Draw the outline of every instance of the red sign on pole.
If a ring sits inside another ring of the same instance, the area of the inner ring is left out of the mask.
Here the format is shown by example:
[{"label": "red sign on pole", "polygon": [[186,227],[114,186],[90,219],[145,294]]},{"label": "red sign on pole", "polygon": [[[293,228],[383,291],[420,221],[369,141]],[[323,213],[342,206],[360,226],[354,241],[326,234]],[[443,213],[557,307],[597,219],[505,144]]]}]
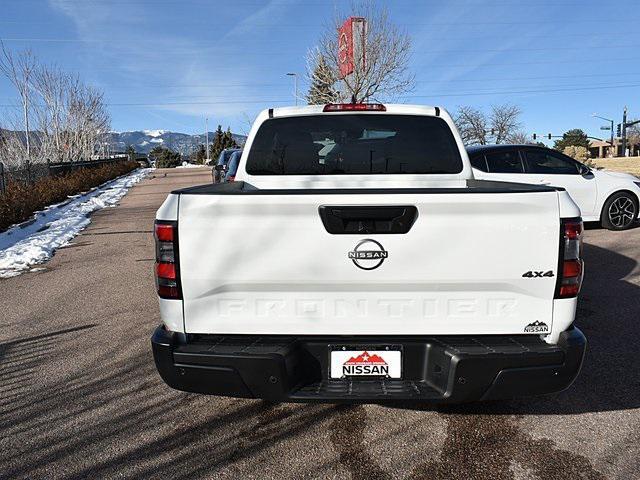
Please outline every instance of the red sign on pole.
[{"label": "red sign on pole", "polygon": [[353,27],[352,29],[353,21],[353,17],[349,17],[339,29],[338,34],[338,56],[340,71],[340,73],[343,78],[353,73],[354,69],[354,60]]},{"label": "red sign on pole", "polygon": [[355,70],[364,68],[365,64],[367,27],[365,18],[360,17],[349,17],[338,30],[338,57],[340,69],[340,73],[342,78],[352,74]]}]

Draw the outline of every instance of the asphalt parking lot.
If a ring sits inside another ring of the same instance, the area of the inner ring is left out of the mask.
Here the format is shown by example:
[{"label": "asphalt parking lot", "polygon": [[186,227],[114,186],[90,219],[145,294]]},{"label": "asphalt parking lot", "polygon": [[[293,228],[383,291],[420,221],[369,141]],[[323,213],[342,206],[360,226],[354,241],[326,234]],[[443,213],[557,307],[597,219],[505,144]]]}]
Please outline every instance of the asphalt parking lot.
[{"label": "asphalt parking lot", "polygon": [[640,227],[621,233],[592,228],[586,232],[585,256],[587,269],[577,322],[590,342],[582,372],[573,386],[562,394],[530,399],[442,408],[421,405],[359,406],[284,404],[201,396],[174,391],[164,385],[155,370],[148,340],[159,319],[153,284],[153,242],[151,231],[155,211],[171,189],[210,181],[209,171],[186,169],[167,172],[159,170],[131,190],[118,207],[96,212],[89,227],[69,246],[58,251],[43,270],[0,281],[0,478],[288,478],[537,479],[640,479],[640,343],[637,323],[640,318]]}]

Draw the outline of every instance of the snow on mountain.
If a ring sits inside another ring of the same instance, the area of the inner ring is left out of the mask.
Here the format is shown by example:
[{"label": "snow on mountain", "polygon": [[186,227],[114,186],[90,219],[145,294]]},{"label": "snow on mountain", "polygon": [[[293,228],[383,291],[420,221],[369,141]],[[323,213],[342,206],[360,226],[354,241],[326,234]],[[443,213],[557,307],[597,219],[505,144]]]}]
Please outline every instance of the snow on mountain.
[{"label": "snow on mountain", "polygon": [[[161,145],[184,155],[188,155],[197,149],[200,144],[205,144],[205,134],[192,135],[164,130],[144,130],[140,131],[120,132],[109,132],[109,142],[113,151],[125,151],[128,145],[132,145],[138,153],[148,153],[155,147]],[[241,146],[247,138],[243,135],[233,134],[234,138]],[[215,132],[209,132],[209,141],[212,142],[215,137]]]},{"label": "snow on mountain", "polygon": [[143,130],[143,134],[144,133],[149,136],[154,137],[159,137],[165,133],[171,133],[165,130]]}]

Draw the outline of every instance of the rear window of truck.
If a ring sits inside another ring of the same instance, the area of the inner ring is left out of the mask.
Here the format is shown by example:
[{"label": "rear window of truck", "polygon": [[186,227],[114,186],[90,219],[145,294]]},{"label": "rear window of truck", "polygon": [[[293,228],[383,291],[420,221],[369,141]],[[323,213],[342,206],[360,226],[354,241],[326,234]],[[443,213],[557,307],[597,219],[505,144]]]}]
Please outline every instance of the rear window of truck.
[{"label": "rear window of truck", "polygon": [[438,117],[403,115],[350,114],[346,115],[321,115],[278,118],[265,121],[256,134],[251,146],[246,165],[247,173],[251,175],[329,175],[352,174],[452,174],[462,172],[463,165],[455,139],[447,123]]}]

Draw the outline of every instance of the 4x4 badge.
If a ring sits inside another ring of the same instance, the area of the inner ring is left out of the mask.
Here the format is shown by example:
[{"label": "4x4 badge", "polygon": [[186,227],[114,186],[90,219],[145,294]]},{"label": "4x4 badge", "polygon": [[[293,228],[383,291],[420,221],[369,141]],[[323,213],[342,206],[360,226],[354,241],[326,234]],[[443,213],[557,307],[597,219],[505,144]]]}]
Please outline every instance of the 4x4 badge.
[{"label": "4x4 badge", "polygon": [[525,327],[524,332],[527,333],[544,333],[549,332],[549,328],[547,324],[543,322],[539,321],[534,321],[536,322],[531,323]]},{"label": "4x4 badge", "polygon": [[372,270],[378,268],[384,261],[388,257],[388,253],[380,243],[372,239],[362,239],[355,247],[353,251],[348,252],[348,256],[358,268],[365,270]]}]

